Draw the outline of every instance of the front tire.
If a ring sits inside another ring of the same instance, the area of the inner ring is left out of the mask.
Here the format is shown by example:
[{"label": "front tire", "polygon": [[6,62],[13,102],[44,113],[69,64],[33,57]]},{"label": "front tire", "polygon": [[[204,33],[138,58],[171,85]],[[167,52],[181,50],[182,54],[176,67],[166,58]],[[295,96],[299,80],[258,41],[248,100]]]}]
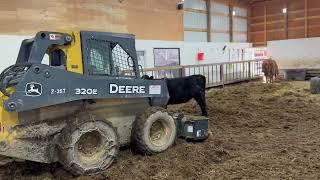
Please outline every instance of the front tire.
[{"label": "front tire", "polygon": [[70,170],[72,174],[77,175],[87,175],[96,173],[110,166],[115,158],[118,152],[118,138],[116,132],[112,126],[102,121],[95,121],[91,122],[87,122],[82,124],[76,128],[71,128],[74,130],[66,130],[62,135],[63,146],[59,148],[59,160],[61,164],[63,164],[66,169]]},{"label": "front tire", "polygon": [[169,115],[165,109],[158,107],[149,107],[145,112],[140,115],[138,115],[133,125],[131,143],[135,150],[140,153],[146,155],[150,155],[163,152],[173,145],[175,141],[177,135],[177,131],[176,124],[173,118]]}]

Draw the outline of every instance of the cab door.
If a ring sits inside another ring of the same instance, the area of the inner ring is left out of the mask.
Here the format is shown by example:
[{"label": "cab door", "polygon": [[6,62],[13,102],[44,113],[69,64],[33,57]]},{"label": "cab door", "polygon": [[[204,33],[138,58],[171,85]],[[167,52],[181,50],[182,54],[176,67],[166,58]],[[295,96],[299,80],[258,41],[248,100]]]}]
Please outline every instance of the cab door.
[{"label": "cab door", "polygon": [[124,78],[135,78],[139,76],[139,72],[136,51],[135,53],[134,39],[132,36],[125,34],[110,33],[96,32],[81,32],[82,46],[82,50],[85,68],[84,72],[90,75],[99,76],[121,77]]}]

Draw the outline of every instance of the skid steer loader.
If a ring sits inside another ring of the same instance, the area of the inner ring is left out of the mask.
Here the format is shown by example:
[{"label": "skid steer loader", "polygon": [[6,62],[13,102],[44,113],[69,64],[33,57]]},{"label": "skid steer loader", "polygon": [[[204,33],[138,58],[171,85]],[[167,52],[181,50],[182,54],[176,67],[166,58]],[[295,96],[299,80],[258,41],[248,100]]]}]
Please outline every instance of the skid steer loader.
[{"label": "skid steer loader", "polygon": [[[49,32],[43,31],[37,33],[35,37],[23,41],[15,64],[5,69],[0,75],[0,126],[0,154],[11,157],[45,163],[59,162],[67,169],[77,175],[95,173],[110,166],[116,156],[120,145],[132,144],[137,151],[143,154],[149,155],[162,152],[169,148],[174,142],[178,132],[178,128],[191,130],[176,122],[178,118],[169,114],[164,108],[168,102],[169,96],[165,80],[145,80],[140,78],[140,73],[135,47],[134,35],[114,33],[81,31]],[[197,137],[207,137],[206,125],[201,127],[203,131],[197,133]],[[49,64],[43,64],[44,55],[49,56]],[[179,122],[185,122],[181,116]]]}]

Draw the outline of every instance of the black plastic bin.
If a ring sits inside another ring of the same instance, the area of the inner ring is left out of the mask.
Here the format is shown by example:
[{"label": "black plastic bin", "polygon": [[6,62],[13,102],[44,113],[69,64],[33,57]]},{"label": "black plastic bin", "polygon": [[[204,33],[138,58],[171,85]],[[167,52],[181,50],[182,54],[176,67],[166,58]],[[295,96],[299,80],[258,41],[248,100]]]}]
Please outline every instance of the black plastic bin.
[{"label": "black plastic bin", "polygon": [[283,69],[284,75],[285,80],[291,80],[304,81],[306,78],[306,69]]}]

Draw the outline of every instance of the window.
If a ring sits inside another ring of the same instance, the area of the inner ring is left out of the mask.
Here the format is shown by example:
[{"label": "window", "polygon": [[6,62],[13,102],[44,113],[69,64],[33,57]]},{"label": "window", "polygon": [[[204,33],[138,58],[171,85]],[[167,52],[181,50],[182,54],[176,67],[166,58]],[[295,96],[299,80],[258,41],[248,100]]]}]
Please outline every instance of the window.
[{"label": "window", "polygon": [[132,58],[127,54],[119,44],[118,44],[114,46],[112,50],[112,58],[114,62],[114,74],[117,76],[133,76],[133,68],[134,66]]},{"label": "window", "polygon": [[[179,66],[180,64],[180,49],[178,48],[154,48],[154,63],[155,67],[162,67]],[[182,73],[181,69],[172,69],[168,70],[160,70],[156,76],[158,78],[162,78],[166,77],[168,78],[181,77]]]},{"label": "window", "polygon": [[91,74],[94,75],[112,75],[112,61],[109,48],[110,48],[110,43],[108,42],[100,41],[102,40],[89,39],[88,42],[89,47],[88,52],[89,60],[88,58]]},{"label": "window", "polygon": [[90,49],[90,59],[91,59],[90,63],[92,70],[93,74],[104,74],[109,75],[111,74],[110,61],[105,60],[102,54],[96,49]]},{"label": "window", "polygon": [[145,68],[145,51],[137,51],[138,65],[139,65],[143,68]]},{"label": "window", "polygon": [[134,65],[132,57],[122,48],[119,44],[102,40],[94,39],[87,39],[89,50],[88,59],[88,63],[90,67],[90,74],[95,75],[120,76],[134,76]]},{"label": "window", "polygon": [[154,48],[154,61],[155,67],[172,66],[176,66],[180,65],[180,49],[178,48]]}]

